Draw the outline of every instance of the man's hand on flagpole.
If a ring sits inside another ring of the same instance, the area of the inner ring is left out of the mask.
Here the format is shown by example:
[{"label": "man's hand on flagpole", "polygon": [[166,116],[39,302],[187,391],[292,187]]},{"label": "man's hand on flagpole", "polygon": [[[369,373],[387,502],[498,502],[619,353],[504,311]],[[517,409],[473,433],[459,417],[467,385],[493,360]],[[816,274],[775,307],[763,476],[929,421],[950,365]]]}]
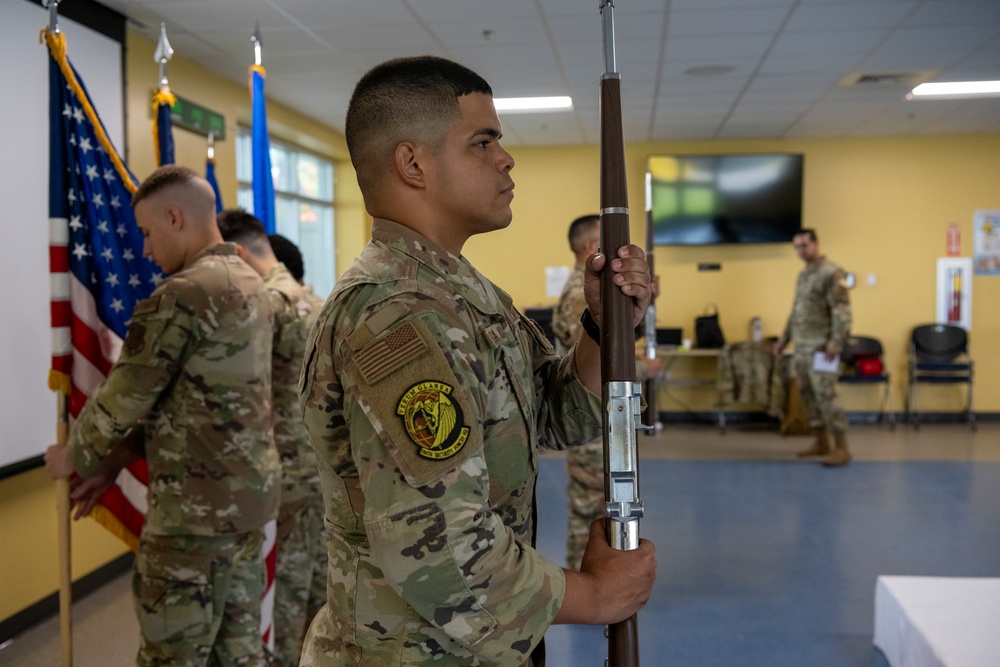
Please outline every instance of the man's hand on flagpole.
[{"label": "man's hand on flagpole", "polygon": [[90,515],[103,493],[109,489],[117,477],[117,473],[107,470],[103,466],[96,476],[89,478],[75,478],[71,484],[70,499],[75,511],[72,519],[77,520]]},{"label": "man's hand on flagpole", "polygon": [[49,446],[44,456],[45,465],[48,472],[53,479],[63,479],[68,478],[73,474],[74,470],[71,458],[67,447],[63,445],[54,444]]}]

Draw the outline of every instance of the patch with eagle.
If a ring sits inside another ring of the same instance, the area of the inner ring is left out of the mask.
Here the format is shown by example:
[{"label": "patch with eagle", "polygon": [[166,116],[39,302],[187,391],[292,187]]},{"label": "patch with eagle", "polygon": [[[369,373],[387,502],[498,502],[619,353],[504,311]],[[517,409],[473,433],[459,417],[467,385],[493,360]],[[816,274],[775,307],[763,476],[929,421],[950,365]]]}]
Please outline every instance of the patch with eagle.
[{"label": "patch with eagle", "polygon": [[402,421],[406,433],[417,446],[419,455],[425,459],[436,460],[445,460],[457,454],[465,445],[469,437],[469,427],[465,425],[463,412],[460,405],[451,398],[453,386],[437,381],[422,381],[410,387],[403,395],[397,404],[396,413]]}]

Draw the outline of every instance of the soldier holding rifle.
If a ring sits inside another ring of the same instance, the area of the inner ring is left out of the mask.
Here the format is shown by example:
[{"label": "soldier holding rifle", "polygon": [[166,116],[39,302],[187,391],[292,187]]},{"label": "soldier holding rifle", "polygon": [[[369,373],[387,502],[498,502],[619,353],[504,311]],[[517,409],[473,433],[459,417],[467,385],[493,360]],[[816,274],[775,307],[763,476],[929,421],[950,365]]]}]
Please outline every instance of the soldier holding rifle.
[{"label": "soldier holding rifle", "polygon": [[[514,159],[500,145],[501,129],[487,81],[459,64],[429,56],[388,61],[368,72],[356,86],[347,115],[346,137],[367,209],[374,218],[371,241],[337,285],[310,337],[299,391],[305,419],[318,458],[326,505],[330,564],[326,605],[310,627],[301,665],[542,665],[539,644],[550,623],[612,624],[634,614],[648,599],[655,575],[654,545],[644,540],[634,552],[610,548],[600,522],[594,524],[580,573],[564,570],[535,551],[534,492],[539,447],[560,448],[586,443],[601,433],[599,347],[589,335],[564,357],[557,355],[535,324],[516,311],[509,296],[481,274],[460,254],[467,238],[510,225]],[[600,253],[588,259],[585,289],[591,320],[600,321],[599,272],[607,267],[631,308],[629,327],[640,322],[649,300],[649,275],[641,248],[627,244],[610,260]]]}]

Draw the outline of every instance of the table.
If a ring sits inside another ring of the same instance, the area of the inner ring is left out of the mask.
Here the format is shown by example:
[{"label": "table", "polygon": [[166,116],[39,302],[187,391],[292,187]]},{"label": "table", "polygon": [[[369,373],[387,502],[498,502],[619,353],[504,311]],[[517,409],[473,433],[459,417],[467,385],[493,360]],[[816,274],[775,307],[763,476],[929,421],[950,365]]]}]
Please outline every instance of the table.
[{"label": "table", "polygon": [[[657,355],[661,360],[661,372],[656,381],[656,386],[714,386],[718,383],[715,373],[710,377],[676,378],[672,377],[671,367],[677,359],[686,358],[710,358],[717,364],[721,349],[706,349],[702,348],[682,349],[675,346],[658,346]],[[715,405],[717,412],[717,426],[721,432],[725,433],[726,425],[725,407],[718,398]]]}]

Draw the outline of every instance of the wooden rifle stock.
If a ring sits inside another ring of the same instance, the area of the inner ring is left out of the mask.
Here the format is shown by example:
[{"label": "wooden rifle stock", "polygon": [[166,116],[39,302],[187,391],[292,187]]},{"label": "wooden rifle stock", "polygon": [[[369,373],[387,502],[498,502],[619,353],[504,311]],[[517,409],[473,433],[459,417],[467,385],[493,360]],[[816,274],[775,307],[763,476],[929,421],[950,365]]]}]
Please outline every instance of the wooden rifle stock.
[{"label": "wooden rifle stock", "polygon": [[[638,548],[638,524],[643,509],[638,497],[638,472],[635,437],[641,395],[635,379],[635,343],[631,301],[613,282],[614,274],[610,266],[620,247],[629,244],[629,220],[623,137],[621,117],[620,78],[614,66],[613,0],[602,0],[600,4],[603,22],[606,71],[601,80],[601,107],[600,228],[601,250],[608,260],[601,274],[601,358],[605,469],[606,521],[609,542],[613,548],[626,551]],[[608,626],[609,667],[637,667],[639,663],[637,616]]]}]

